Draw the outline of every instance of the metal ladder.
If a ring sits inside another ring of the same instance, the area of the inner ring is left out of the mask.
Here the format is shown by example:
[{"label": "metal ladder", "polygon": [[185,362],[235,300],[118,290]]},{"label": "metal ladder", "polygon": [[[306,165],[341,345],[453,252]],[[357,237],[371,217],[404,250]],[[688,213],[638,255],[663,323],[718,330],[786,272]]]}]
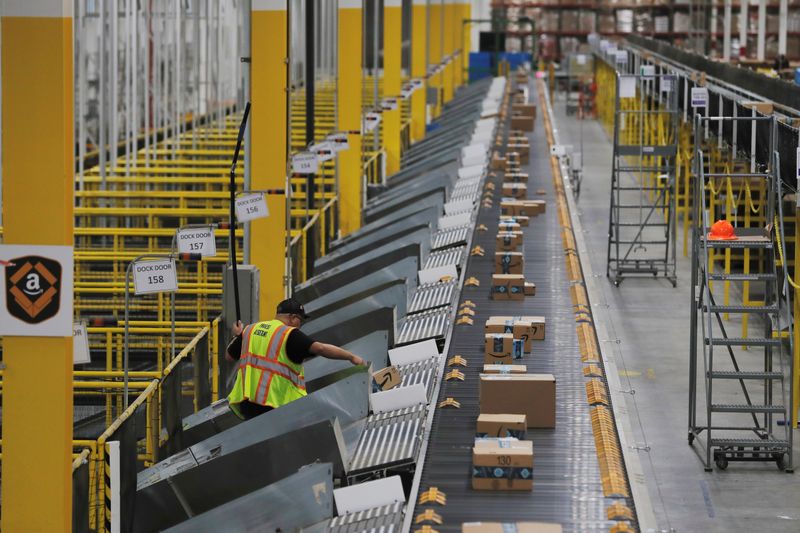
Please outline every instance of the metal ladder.
[{"label": "metal ladder", "polygon": [[[690,355],[689,445],[697,440],[704,454],[700,454],[706,471],[711,471],[712,458],[718,468],[725,469],[730,461],[775,461],[780,470],[793,471],[791,424],[795,416],[789,399],[792,380],[792,365],[785,362],[793,353],[792,320],[787,318],[788,279],[784,271],[777,268],[776,260],[786,256],[783,221],[779,154],[774,149],[775,117],[706,117],[695,115],[695,180],[693,204],[694,225],[692,251],[692,299]],[[736,228],[737,240],[718,241],[707,239],[710,226],[706,209],[706,188],[711,180],[756,179],[766,180],[767,200],[762,204],[767,222],[766,228]],[[706,172],[706,159],[702,145],[703,131],[713,121],[733,123],[769,121],[769,163],[759,169],[752,157],[750,172]],[[760,273],[751,274],[715,272],[709,261],[709,250],[760,250],[764,262]],[[715,281],[737,283],[764,283],[764,305],[719,305],[714,297],[712,286]],[[761,318],[764,324],[763,337],[729,337],[722,315],[746,313]],[[705,420],[697,420],[704,393]],[[788,343],[781,338],[784,329],[788,330]],[[736,352],[735,347],[744,347],[747,351]],[[698,381],[704,383],[704,392],[700,390]]]},{"label": "metal ladder", "polygon": [[[627,277],[638,276],[665,277],[674,287],[677,283],[675,241],[675,185],[679,110],[678,105],[676,76],[658,71],[662,67],[646,65],[654,70],[646,74],[616,74],[615,116],[607,257],[607,275],[617,287]],[[638,179],[638,184],[631,178]]]}]

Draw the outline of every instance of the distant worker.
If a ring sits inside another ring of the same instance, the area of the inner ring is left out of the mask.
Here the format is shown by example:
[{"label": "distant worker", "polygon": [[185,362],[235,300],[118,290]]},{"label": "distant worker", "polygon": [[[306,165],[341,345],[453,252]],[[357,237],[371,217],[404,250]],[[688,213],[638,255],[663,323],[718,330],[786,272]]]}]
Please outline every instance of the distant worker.
[{"label": "distant worker", "polygon": [[289,298],[278,305],[275,319],[256,323],[243,327],[240,320],[232,328],[233,338],[227,347],[226,356],[229,360],[239,360],[236,379],[228,398],[231,409],[238,417],[246,420],[306,396],[303,361],[316,355],[331,359],[345,360],[355,365],[366,365],[362,358],[336,346],[315,341],[300,331],[300,326],[309,318],[302,305],[297,300]]}]

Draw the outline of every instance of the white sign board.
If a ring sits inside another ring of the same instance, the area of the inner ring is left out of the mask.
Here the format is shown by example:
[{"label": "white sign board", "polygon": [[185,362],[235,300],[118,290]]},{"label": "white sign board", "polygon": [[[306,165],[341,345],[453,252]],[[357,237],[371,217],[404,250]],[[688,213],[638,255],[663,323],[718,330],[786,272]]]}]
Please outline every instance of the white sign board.
[{"label": "white sign board", "polygon": [[73,248],[69,246],[23,245],[0,245],[0,268],[3,272],[4,288],[0,293],[0,336],[30,336],[71,337],[73,332]]},{"label": "white sign board", "polygon": [[427,360],[440,355],[436,341],[432,339],[426,340],[406,345],[388,350],[390,363],[394,366],[412,364],[420,361]]},{"label": "white sign board", "polygon": [[389,97],[382,100],[381,104],[383,110],[392,111],[398,109],[398,103],[396,98],[392,97]]},{"label": "white sign board", "polygon": [[616,63],[619,65],[627,65],[628,61],[628,56],[627,51],[621,50],[617,50],[615,54],[616,58]]},{"label": "white sign board", "polygon": [[363,122],[363,126],[362,131],[369,132],[373,130],[377,127],[381,120],[381,114],[374,112],[368,112],[364,117]]},{"label": "white sign board", "polygon": [[695,87],[691,89],[691,105],[693,108],[702,107],[707,107],[709,95],[708,94],[708,89],[704,87]]},{"label": "white sign board", "polygon": [[663,77],[660,80],[660,92],[668,92],[672,91],[673,85],[673,76]]},{"label": "white sign board", "polygon": [[86,364],[91,362],[87,330],[85,323],[73,323],[73,364]]},{"label": "white sign board", "polygon": [[644,78],[644,79],[649,81],[653,79],[655,75],[655,65],[642,65],[640,71],[641,69],[641,74]]},{"label": "white sign board", "polygon": [[328,141],[330,142],[334,152],[339,152],[344,151],[349,149],[349,139],[347,133],[335,133],[328,136]]},{"label": "white sign board", "polygon": [[267,217],[269,214],[264,193],[254,193],[240,196],[236,198],[235,205],[236,217],[239,222],[245,222],[260,218]]},{"label": "white sign board", "polygon": [[620,98],[632,98],[636,96],[636,81],[635,77],[629,76],[621,76],[619,80],[620,94]]},{"label": "white sign board", "polygon": [[438,227],[440,230],[444,230],[467,225],[470,223],[472,214],[471,211],[468,211],[457,214],[447,215],[438,219]]},{"label": "white sign board", "polygon": [[334,498],[338,515],[342,516],[363,511],[406,501],[403,487],[400,476],[396,475],[340,488],[334,490]]},{"label": "white sign board", "polygon": [[163,292],[174,292],[178,290],[175,262],[174,259],[159,259],[155,260],[142,260],[134,263],[132,268],[133,272],[134,290],[136,295]]},{"label": "white sign board", "polygon": [[449,216],[460,213],[469,212],[473,211],[473,200],[469,198],[464,198],[466,199],[457,200],[445,203],[444,208],[445,214]]},{"label": "white sign board", "polygon": [[216,245],[214,231],[212,227],[208,226],[203,228],[186,228],[178,230],[176,236],[178,252],[183,253],[201,254],[204,257],[212,257],[216,255]]},{"label": "white sign board", "polygon": [[418,271],[418,280],[420,284],[436,283],[442,280],[442,278],[449,278],[458,279],[458,273],[456,269],[456,265],[446,265],[425,269]]},{"label": "white sign board", "polygon": [[586,55],[582,54],[578,54],[577,56],[576,54],[576,60],[577,64],[582,66],[586,65],[587,59],[586,60]]},{"label": "white sign board", "polygon": [[318,168],[318,155],[312,152],[302,152],[294,155],[292,158],[292,172],[296,174],[313,174],[317,172]]},{"label": "white sign board", "polygon": [[427,404],[427,395],[425,386],[419,382],[413,385],[402,387],[398,387],[385,391],[370,394],[370,401],[372,412],[376,414],[416,406],[422,404]]}]

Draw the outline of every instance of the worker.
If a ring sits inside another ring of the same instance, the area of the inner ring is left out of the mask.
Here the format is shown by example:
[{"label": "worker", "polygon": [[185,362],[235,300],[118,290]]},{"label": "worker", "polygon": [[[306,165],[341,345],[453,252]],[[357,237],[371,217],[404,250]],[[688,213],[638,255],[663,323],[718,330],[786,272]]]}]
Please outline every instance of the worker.
[{"label": "worker", "polygon": [[315,356],[348,361],[354,365],[366,365],[362,358],[336,346],[316,341],[301,332],[299,328],[309,317],[300,303],[292,297],[279,303],[275,319],[256,323],[243,327],[241,320],[232,326],[233,338],[226,349],[226,358],[239,361],[234,385],[228,397],[231,410],[240,418],[246,420],[306,396],[303,363],[306,359]]}]

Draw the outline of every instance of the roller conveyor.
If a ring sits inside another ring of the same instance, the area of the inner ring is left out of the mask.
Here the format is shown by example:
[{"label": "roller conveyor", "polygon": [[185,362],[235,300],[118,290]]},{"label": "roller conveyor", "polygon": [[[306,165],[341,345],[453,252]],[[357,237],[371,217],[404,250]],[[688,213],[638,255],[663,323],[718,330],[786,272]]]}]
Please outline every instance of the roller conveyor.
[{"label": "roller conveyor", "polygon": [[425,284],[418,286],[411,303],[408,308],[408,314],[418,313],[427,310],[451,305],[460,286],[458,280],[454,280],[447,282],[441,282]]},{"label": "roller conveyor", "polygon": [[431,250],[438,250],[466,243],[472,230],[472,225],[437,231],[431,238]]},{"label": "roller conveyor", "polygon": [[424,264],[423,269],[428,269],[451,265],[455,265],[460,269],[463,263],[466,246],[457,246],[450,248],[434,251],[429,255]]},{"label": "roller conveyor", "polygon": [[439,362],[437,357],[405,365],[398,365],[397,367],[401,377],[401,382],[400,387],[405,387],[419,384],[425,388],[429,403],[432,399],[432,395],[434,390],[436,374]]},{"label": "roller conveyor", "polygon": [[440,308],[422,312],[408,316],[399,331],[397,341],[398,346],[417,342],[428,339],[433,339],[442,345],[449,328],[451,310],[448,308]]},{"label": "roller conveyor", "polygon": [[346,515],[344,516],[333,518],[327,526],[327,531],[334,533],[395,533],[401,530],[404,513],[404,506],[401,502],[384,506]]}]

